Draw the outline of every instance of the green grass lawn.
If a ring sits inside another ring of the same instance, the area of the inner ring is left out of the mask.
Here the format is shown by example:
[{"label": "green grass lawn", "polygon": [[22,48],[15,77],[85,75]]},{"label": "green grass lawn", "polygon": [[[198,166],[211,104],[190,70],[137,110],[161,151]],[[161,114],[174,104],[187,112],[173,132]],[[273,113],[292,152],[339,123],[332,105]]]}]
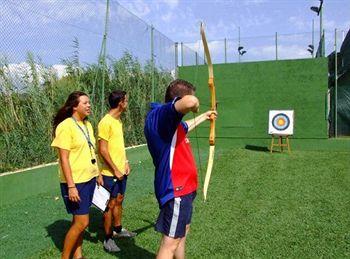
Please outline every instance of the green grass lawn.
[{"label": "green grass lawn", "polygon": [[[226,258],[231,257],[286,258],[309,258],[320,257],[343,258],[350,257],[350,151],[294,151],[289,155],[285,153],[270,154],[262,149],[217,148],[215,163],[208,194],[208,200],[204,204],[202,195],[199,191],[196,201],[191,230],[188,239],[186,254],[188,258]],[[2,190],[0,211],[1,217],[0,228],[1,258],[59,258],[62,242],[70,223],[70,216],[66,214],[57,184],[50,190],[37,186],[38,193],[27,196],[22,192],[23,199],[16,198],[13,202],[7,202],[6,192]],[[160,237],[153,229],[153,224],[157,216],[158,208],[153,192],[153,167],[145,147],[129,156],[134,170],[129,179],[124,214],[124,225],[139,234],[135,239],[117,241],[123,252],[110,255],[102,250],[103,235],[101,213],[93,208],[91,212],[90,228],[85,232],[84,245],[84,253],[89,258],[154,258]],[[19,181],[10,186],[5,184],[11,176],[0,177],[1,188],[17,189],[20,197],[22,187],[27,184]],[[200,150],[202,171],[200,178],[203,184],[206,165],[206,150],[202,145]],[[40,179],[52,174],[48,170],[37,174]],[[33,173],[32,182],[36,180]]]}]

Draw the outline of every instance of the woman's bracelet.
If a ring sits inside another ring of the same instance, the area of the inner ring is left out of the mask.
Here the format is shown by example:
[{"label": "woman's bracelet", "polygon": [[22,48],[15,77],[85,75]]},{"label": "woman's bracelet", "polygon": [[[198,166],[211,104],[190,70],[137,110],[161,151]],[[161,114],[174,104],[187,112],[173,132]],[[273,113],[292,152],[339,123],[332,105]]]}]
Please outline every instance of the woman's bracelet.
[{"label": "woman's bracelet", "polygon": [[68,186],[68,188],[76,188],[76,186]]}]

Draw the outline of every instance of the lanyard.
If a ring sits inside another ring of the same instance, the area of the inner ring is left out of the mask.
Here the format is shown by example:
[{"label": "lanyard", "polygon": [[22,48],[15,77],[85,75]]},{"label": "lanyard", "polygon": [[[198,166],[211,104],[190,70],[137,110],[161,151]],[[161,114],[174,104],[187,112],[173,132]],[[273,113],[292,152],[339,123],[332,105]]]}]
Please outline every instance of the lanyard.
[{"label": "lanyard", "polygon": [[86,132],[84,130],[78,123],[76,119],[73,116],[71,117],[79,129],[80,129],[84,136],[87,141],[88,144],[91,157],[91,163],[94,164],[96,163],[96,159],[93,156],[91,149],[94,149],[94,147],[93,143],[92,143],[90,138],[89,131],[85,123],[84,124],[84,125]]}]

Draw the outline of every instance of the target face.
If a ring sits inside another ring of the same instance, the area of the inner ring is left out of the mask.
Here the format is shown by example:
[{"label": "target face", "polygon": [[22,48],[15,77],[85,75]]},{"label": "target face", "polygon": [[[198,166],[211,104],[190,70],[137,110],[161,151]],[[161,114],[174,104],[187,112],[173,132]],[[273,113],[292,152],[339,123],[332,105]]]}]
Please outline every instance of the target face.
[{"label": "target face", "polygon": [[283,130],[287,129],[289,127],[290,121],[287,115],[283,113],[278,113],[280,114],[275,115],[272,120],[272,125],[275,129],[280,131]]},{"label": "target face", "polygon": [[284,135],[291,135],[293,134],[293,130],[294,112],[293,110],[270,110],[269,115],[269,134]]}]

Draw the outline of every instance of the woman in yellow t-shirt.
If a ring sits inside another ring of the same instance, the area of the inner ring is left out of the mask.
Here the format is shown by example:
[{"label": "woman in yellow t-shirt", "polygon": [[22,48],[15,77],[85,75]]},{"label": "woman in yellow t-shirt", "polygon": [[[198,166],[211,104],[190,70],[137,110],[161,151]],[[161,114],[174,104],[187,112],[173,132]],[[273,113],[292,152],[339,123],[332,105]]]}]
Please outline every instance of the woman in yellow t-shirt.
[{"label": "woman in yellow t-shirt", "polygon": [[84,92],[76,91],[70,94],[63,107],[60,108],[53,120],[54,139],[51,146],[57,148],[59,159],[60,184],[62,196],[68,213],[73,215],[72,224],[65,237],[62,254],[62,258],[82,258],[82,250],[83,234],[89,223],[89,209],[92,203],[92,199],[96,182],[96,178],[98,171],[95,154],[95,140],[92,126],[87,120],[87,116],[91,114],[89,97]]}]

